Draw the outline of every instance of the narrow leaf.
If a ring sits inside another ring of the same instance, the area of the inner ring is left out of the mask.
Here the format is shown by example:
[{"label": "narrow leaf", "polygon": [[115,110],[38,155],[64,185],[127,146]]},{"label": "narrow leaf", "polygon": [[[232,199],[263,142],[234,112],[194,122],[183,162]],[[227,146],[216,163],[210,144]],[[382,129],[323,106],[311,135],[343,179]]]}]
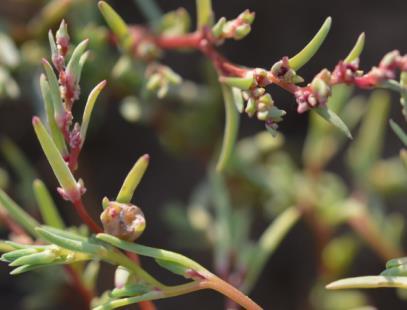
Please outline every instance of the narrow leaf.
[{"label": "narrow leaf", "polygon": [[349,54],[345,59],[344,62],[346,63],[350,63],[355,60],[358,59],[363,50],[365,42],[365,33],[361,33],[358,38],[353,48]]},{"label": "narrow leaf", "polygon": [[49,62],[45,59],[43,59],[42,62],[45,73],[49,84],[54,111],[56,114],[56,116],[60,116],[64,113],[64,108],[63,103],[61,98],[59,86],[57,78],[53,69]]},{"label": "narrow leaf", "polygon": [[124,21],[120,16],[110,5],[103,1],[99,1],[98,6],[107,23],[113,32],[117,37],[119,41],[121,46],[126,49],[130,47],[132,42],[130,35],[129,29]]},{"label": "narrow leaf", "polygon": [[80,43],[76,46],[68,63],[66,70],[67,74],[69,74],[73,79],[76,84],[79,82],[80,78],[80,74],[82,70],[82,67],[80,62],[81,60],[82,55],[83,56],[88,45],[89,40],[85,39]]},{"label": "narrow leaf", "polygon": [[34,248],[24,248],[26,249],[21,249],[12,251],[4,254],[0,257],[2,261],[11,262],[24,256],[33,254],[38,253],[38,250]]},{"label": "narrow leaf", "polygon": [[234,87],[232,88],[233,98],[234,102],[237,109],[239,113],[242,113],[244,108],[244,103],[242,93],[243,92],[239,89]]},{"label": "narrow leaf", "polygon": [[7,210],[8,214],[20,225],[28,232],[33,236],[38,236],[37,232],[36,232],[35,228],[39,226],[40,224],[12,200],[4,191],[0,189],[0,204],[3,208]]},{"label": "narrow leaf", "polygon": [[398,277],[376,276],[364,276],[362,277],[348,278],[339,280],[331,283],[326,286],[326,288],[331,290],[340,289],[367,288],[375,288],[390,287],[407,288],[407,277]]},{"label": "narrow leaf", "polygon": [[253,253],[252,257],[248,264],[248,268],[245,279],[242,285],[242,290],[248,293],[251,290],[268,260],[280,244],[284,238],[300,217],[300,213],[297,208],[292,207],[286,210],[277,217],[262,234],[258,242],[257,248]]},{"label": "narrow leaf", "polygon": [[65,141],[61,131],[57,124],[55,117],[53,101],[51,91],[49,84],[44,75],[42,74],[40,78],[40,86],[42,95],[44,102],[45,111],[47,116],[47,120],[50,131],[51,136],[59,150],[62,154],[66,154],[67,152]]},{"label": "narrow leaf", "polygon": [[296,55],[289,59],[289,64],[292,69],[297,70],[304,66],[315,54],[318,50],[324,41],[330,29],[332,21],[331,17],[328,17],[323,24],[320,29],[310,42]]},{"label": "narrow leaf", "polygon": [[128,284],[121,288],[116,288],[112,290],[111,295],[114,298],[119,298],[131,296],[144,294],[151,290],[151,288],[145,284],[141,283],[130,283],[132,284]]},{"label": "narrow leaf", "polygon": [[197,18],[197,25],[198,29],[200,29],[206,26],[212,26],[214,22],[214,19],[212,5],[212,0],[196,0]]},{"label": "narrow leaf", "polygon": [[100,268],[100,262],[97,260],[91,260],[87,265],[81,277],[84,285],[89,289],[91,290],[95,290],[95,289]]},{"label": "narrow leaf", "polygon": [[33,182],[33,188],[36,199],[43,219],[46,224],[53,227],[63,229],[65,226],[62,219],[52,198],[44,183],[38,179]]},{"label": "narrow leaf", "polygon": [[63,188],[68,196],[74,200],[80,198],[80,194],[75,180],[72,174],[62,156],[59,152],[55,144],[49,135],[41,121],[38,117],[33,117],[33,124],[35,132],[43,150],[61,187]]},{"label": "narrow leaf", "polygon": [[85,253],[93,255],[104,256],[108,250],[104,247],[90,240],[84,241],[80,241],[69,238],[69,236],[63,236],[63,230],[58,235],[55,231],[43,226],[36,229],[39,235],[44,239],[49,242],[57,245],[63,248],[73,251]]},{"label": "narrow leaf", "polygon": [[81,145],[82,147],[86,138],[86,135],[90,120],[93,109],[97,99],[101,91],[102,91],[106,84],[106,80],[105,80],[96,85],[95,87],[91,92],[88,97],[87,101],[83,115],[80,133],[81,141]]},{"label": "narrow leaf", "polygon": [[244,78],[234,77],[226,77],[222,76],[218,79],[220,79],[220,82],[225,84],[231,87],[235,87],[244,90],[248,90],[252,86],[254,82],[254,78],[252,77],[253,76]]},{"label": "narrow leaf", "polygon": [[225,117],[226,115],[224,134],[222,146],[219,158],[215,169],[219,172],[223,172],[226,168],[230,161],[237,138],[239,126],[239,115],[236,109],[232,92],[231,88],[227,86],[223,85],[222,90],[224,99],[225,111]]},{"label": "narrow leaf", "polygon": [[12,266],[31,265],[48,264],[52,262],[53,262],[56,257],[55,254],[50,251],[45,251],[41,252],[28,255],[23,256],[15,260],[8,265]]},{"label": "narrow leaf", "polygon": [[183,255],[173,252],[161,249],[154,248],[134,243],[127,242],[108,234],[101,233],[96,236],[96,238],[121,249],[135,253],[139,255],[165,260],[172,262],[178,263],[194,270],[199,271],[205,271],[204,267]]},{"label": "narrow leaf", "polygon": [[336,127],[344,133],[349,139],[353,139],[352,135],[350,131],[347,126],[337,114],[326,107],[319,107],[321,108],[316,108],[312,110],[314,111],[331,124]]},{"label": "narrow leaf", "polygon": [[185,276],[188,269],[184,266],[175,262],[159,259],[155,259],[156,263],[163,268],[175,274],[182,275],[180,276]]},{"label": "narrow leaf", "polygon": [[145,154],[139,158],[130,171],[125,179],[121,188],[117,196],[116,201],[123,203],[129,203],[131,200],[137,187],[141,180],[148,166],[149,162],[149,155]]},{"label": "narrow leaf", "polygon": [[91,310],[100,310],[115,309],[117,308],[126,306],[143,301],[154,300],[158,299],[165,298],[165,294],[160,291],[153,291],[145,294],[134,297],[129,297],[121,299],[111,300],[101,305],[95,307]]},{"label": "narrow leaf", "polygon": [[403,143],[406,147],[407,145],[407,135],[401,127],[391,119],[390,120],[389,122],[391,127],[394,132]]}]

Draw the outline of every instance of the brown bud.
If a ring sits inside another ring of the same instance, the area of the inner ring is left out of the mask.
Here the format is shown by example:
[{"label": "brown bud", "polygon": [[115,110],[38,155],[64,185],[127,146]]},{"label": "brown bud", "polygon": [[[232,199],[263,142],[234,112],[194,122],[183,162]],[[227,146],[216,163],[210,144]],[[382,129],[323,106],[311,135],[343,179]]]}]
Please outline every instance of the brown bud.
[{"label": "brown bud", "polygon": [[110,201],[106,209],[102,212],[101,217],[105,233],[107,233],[127,241],[134,241],[141,235],[145,228],[146,224],[144,215],[140,208],[134,205],[121,203],[113,201]]}]

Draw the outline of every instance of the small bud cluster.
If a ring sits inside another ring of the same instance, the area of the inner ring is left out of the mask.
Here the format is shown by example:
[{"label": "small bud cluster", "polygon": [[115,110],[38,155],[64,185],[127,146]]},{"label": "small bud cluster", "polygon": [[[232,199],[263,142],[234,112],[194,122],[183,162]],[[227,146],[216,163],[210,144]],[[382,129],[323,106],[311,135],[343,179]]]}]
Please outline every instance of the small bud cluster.
[{"label": "small bud cluster", "polygon": [[60,187],[57,188],[57,191],[62,198],[67,201],[75,202],[80,201],[81,197],[85,194],[86,190],[86,188],[82,179],[78,179],[80,180],[76,183],[76,188],[70,191],[65,190],[64,188]]},{"label": "small bud cluster", "polygon": [[249,117],[256,115],[257,119],[264,121],[267,129],[274,135],[276,134],[276,130],[278,127],[277,123],[282,121],[282,117],[287,113],[285,111],[280,109],[274,105],[274,102],[270,94],[266,92],[265,88],[264,88],[259,85],[264,85],[267,78],[267,71],[260,69],[254,69],[252,73],[254,82],[254,86],[247,90],[243,90],[243,97],[246,102],[246,106],[244,111],[248,114]]},{"label": "small bud cluster", "polygon": [[373,67],[369,72],[363,75],[363,72],[359,70],[359,62],[357,61],[350,63],[339,62],[332,74],[332,83],[334,84],[341,83],[354,84],[360,88],[367,89],[375,87],[388,80],[394,79],[396,76],[396,70],[398,69],[402,72],[407,71],[407,55],[401,56],[398,50],[387,53],[377,67]]},{"label": "small bud cluster", "polygon": [[130,204],[121,203],[114,201],[109,201],[105,203],[107,206],[100,216],[101,220],[103,224],[104,230],[107,233],[117,237],[123,240],[132,241],[136,240],[142,233],[145,229],[146,223],[144,215],[140,208],[134,205]]},{"label": "small bud cluster", "polygon": [[248,10],[243,11],[238,17],[232,20],[228,21],[223,17],[216,23],[212,29],[212,34],[215,38],[221,42],[225,39],[230,39],[241,40],[249,34],[251,30],[251,25],[253,22],[255,17],[255,13]]},{"label": "small bud cluster", "polygon": [[298,75],[297,74],[291,67],[290,69],[289,61],[288,57],[283,57],[281,61],[276,62],[271,68],[269,72],[279,79],[285,82],[289,83],[293,83],[295,84],[300,83],[304,81],[303,78]]},{"label": "small bud cluster", "polygon": [[147,83],[146,88],[151,91],[156,91],[159,98],[163,98],[167,95],[170,85],[177,85],[182,82],[182,78],[170,68],[166,66],[158,64],[153,64],[148,67],[146,71],[146,75],[148,79]]}]

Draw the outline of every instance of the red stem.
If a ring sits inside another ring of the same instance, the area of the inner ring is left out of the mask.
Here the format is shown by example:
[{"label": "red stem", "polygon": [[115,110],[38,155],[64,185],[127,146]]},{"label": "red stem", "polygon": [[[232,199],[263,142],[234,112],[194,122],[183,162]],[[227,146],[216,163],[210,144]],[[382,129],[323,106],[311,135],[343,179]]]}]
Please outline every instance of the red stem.
[{"label": "red stem", "polygon": [[91,230],[95,234],[104,232],[103,231],[103,230],[90,216],[87,212],[83,204],[82,200],[77,200],[79,201],[74,201],[72,202],[74,206],[76,211],[79,215],[82,220]]},{"label": "red stem", "polygon": [[69,276],[72,282],[72,285],[78,292],[82,297],[86,303],[86,309],[89,309],[92,300],[94,296],[92,291],[85,287],[78,273],[73,267],[69,265],[65,265],[64,268],[66,272]]}]

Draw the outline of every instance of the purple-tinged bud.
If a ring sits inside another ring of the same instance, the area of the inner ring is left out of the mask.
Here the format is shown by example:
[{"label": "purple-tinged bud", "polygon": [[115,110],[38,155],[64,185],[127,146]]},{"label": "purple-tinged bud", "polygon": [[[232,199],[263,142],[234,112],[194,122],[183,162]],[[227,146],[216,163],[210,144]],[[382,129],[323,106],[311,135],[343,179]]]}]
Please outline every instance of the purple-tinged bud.
[{"label": "purple-tinged bud", "polygon": [[63,58],[67,55],[69,47],[70,41],[70,39],[67,28],[67,24],[63,19],[58,30],[56,33],[56,40],[57,48],[59,53]]},{"label": "purple-tinged bud", "polygon": [[379,68],[382,69],[388,70],[392,70],[396,69],[398,62],[400,58],[400,53],[398,50],[394,50],[394,51],[388,53],[384,56],[379,65]]},{"label": "purple-tinged bud", "polygon": [[276,137],[278,132],[277,131],[278,125],[271,119],[267,119],[265,123],[265,126],[268,132],[270,132],[273,137]]},{"label": "purple-tinged bud", "polygon": [[331,82],[335,84],[340,83],[352,84],[355,78],[356,77],[360,75],[360,71],[358,69],[359,65],[359,61],[357,60],[356,60],[351,63],[346,63],[342,61],[339,62],[336,66],[332,74]]},{"label": "purple-tinged bud", "polygon": [[75,124],[72,130],[69,135],[69,144],[72,149],[80,149],[82,141],[80,133],[80,127],[79,123],[75,123]]},{"label": "purple-tinged bud", "polygon": [[143,213],[140,208],[134,205],[122,203],[111,201],[101,215],[101,221],[102,221],[105,233],[107,233],[117,237],[123,240],[130,241],[134,241],[141,235],[145,228],[146,224],[145,218]]}]

